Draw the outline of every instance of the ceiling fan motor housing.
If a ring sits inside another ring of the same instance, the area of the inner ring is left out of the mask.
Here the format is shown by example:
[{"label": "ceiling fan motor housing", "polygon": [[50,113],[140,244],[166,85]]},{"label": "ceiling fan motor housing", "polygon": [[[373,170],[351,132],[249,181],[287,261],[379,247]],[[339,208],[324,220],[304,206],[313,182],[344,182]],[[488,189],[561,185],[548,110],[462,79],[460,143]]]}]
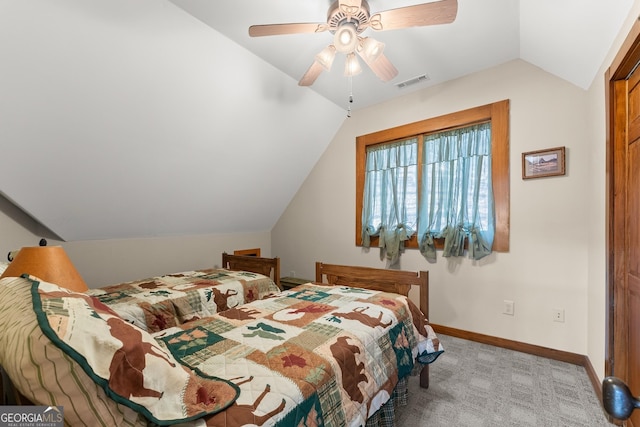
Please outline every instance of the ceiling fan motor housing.
[{"label": "ceiling fan motor housing", "polygon": [[345,5],[341,8],[338,1],[335,1],[330,7],[328,13],[327,22],[329,26],[329,30],[333,35],[340,27],[340,26],[347,22],[353,23],[356,29],[356,33],[359,34],[366,29],[370,16],[370,11],[368,3],[364,0],[362,0],[360,7],[350,6]]},{"label": "ceiling fan motor housing", "polygon": [[358,44],[358,35],[367,28],[367,24],[370,17],[369,7],[367,2],[362,0],[360,7],[345,5],[340,6],[339,1],[334,2],[329,9],[328,14],[327,22],[329,26],[329,30],[334,36],[334,45],[337,51],[347,54],[353,52],[356,48]]}]

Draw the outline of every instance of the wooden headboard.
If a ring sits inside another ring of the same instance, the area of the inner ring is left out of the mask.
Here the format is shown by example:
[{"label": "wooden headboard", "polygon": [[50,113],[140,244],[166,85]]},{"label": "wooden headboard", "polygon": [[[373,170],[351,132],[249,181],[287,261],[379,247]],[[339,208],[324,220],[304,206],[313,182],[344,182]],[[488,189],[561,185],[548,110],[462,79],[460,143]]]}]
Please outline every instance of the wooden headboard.
[{"label": "wooden headboard", "polygon": [[428,271],[415,272],[396,270],[379,269],[375,268],[329,264],[325,264],[320,262],[316,262],[316,282],[342,286],[350,286],[397,293],[408,297],[412,285],[419,286],[420,291],[419,302],[419,308],[428,319]]},{"label": "wooden headboard", "polygon": [[265,275],[272,278],[272,279],[280,289],[282,289],[280,283],[280,259],[277,257],[273,258],[239,255],[232,255],[225,252],[222,255],[222,267],[230,270],[243,271],[248,271]]}]

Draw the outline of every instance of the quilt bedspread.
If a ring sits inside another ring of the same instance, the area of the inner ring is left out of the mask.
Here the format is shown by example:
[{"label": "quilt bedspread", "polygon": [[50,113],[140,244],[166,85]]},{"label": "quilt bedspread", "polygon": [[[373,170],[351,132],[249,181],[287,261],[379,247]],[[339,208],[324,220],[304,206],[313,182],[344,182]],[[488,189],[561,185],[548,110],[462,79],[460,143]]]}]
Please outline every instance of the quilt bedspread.
[{"label": "quilt bedspread", "polygon": [[405,297],[397,294],[345,287],[336,287],[307,284],[268,298],[230,309],[207,318],[174,327],[154,335],[179,362],[202,375],[229,380],[239,387],[240,393],[236,401],[224,411],[198,419],[199,425],[232,427],[246,425],[273,425],[277,426],[314,425],[322,426],[361,425],[388,400],[399,379],[411,374],[416,359],[434,361],[443,350],[434,333],[416,306]]},{"label": "quilt bedspread", "polygon": [[269,277],[255,273],[243,271],[234,271],[223,269],[207,269],[166,275],[88,290],[87,294],[97,297],[101,302],[107,305],[127,321],[149,332],[155,332],[193,320],[209,316],[218,311],[223,311],[279,292],[279,288]]},{"label": "quilt bedspread", "polygon": [[33,307],[42,332],[57,346],[80,365],[85,371],[106,393],[113,400],[135,410],[157,425],[169,425],[200,418],[204,415],[219,412],[232,404],[238,395],[238,387],[228,380],[199,375],[185,366],[176,363],[150,335],[123,320],[113,311],[94,297],[60,288],[56,285],[31,278]]}]

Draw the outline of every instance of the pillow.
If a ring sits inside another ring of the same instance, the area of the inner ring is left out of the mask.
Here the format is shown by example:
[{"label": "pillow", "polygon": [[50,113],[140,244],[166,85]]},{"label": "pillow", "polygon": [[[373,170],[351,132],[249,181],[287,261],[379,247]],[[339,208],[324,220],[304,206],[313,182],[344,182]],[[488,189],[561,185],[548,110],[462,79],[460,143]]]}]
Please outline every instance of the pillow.
[{"label": "pillow", "polygon": [[219,412],[233,403],[239,394],[239,388],[231,382],[217,378],[200,376],[180,364],[168,353],[145,331],[128,323],[94,297],[66,290],[55,285],[30,277],[33,306],[40,327],[45,336],[78,364],[95,383],[99,385],[111,399],[142,414],[149,420],[159,425],[167,425],[184,422]]},{"label": "pillow", "polygon": [[5,262],[0,262],[0,274],[1,276],[9,265],[9,263]]},{"label": "pillow", "polygon": [[31,281],[22,277],[8,277],[0,279],[0,364],[7,374],[18,391],[36,405],[64,406],[64,421],[70,425],[101,425],[95,420],[104,420],[109,425],[147,426],[148,422],[145,418],[133,410],[107,398],[104,390],[89,378],[79,365],[57,347],[43,334],[38,325],[31,298]]}]

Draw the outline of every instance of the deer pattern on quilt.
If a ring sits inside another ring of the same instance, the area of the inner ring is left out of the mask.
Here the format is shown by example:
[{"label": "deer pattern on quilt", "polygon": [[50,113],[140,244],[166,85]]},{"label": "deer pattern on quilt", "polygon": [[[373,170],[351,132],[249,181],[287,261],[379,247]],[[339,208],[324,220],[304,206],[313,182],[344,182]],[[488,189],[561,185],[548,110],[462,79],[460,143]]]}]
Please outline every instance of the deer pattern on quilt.
[{"label": "deer pattern on quilt", "polygon": [[339,312],[333,313],[333,317],[341,318],[358,321],[364,325],[374,328],[380,326],[385,329],[393,323],[390,321],[386,323],[381,322],[383,313],[382,314],[382,310],[376,318],[375,318],[364,313],[367,309],[367,307],[358,307],[347,313],[341,313]]},{"label": "deer pattern on quilt", "polygon": [[230,307],[228,305],[228,299],[232,296],[238,295],[237,291],[231,289],[227,289],[225,293],[223,293],[218,289],[214,287],[212,290],[214,294],[214,302],[217,308],[217,312],[227,311]]},{"label": "deer pattern on quilt", "polygon": [[163,285],[154,281],[148,281],[146,282],[145,282],[138,284],[138,287],[142,289],[151,290],[156,289],[162,286]]},{"label": "deer pattern on quilt", "polygon": [[234,307],[219,313],[220,315],[229,319],[242,320],[252,320],[256,318],[255,315],[260,314],[260,311],[255,309],[246,308],[242,307]]},{"label": "deer pattern on quilt", "polygon": [[118,317],[110,317],[107,321],[111,335],[124,345],[114,353],[109,369],[110,375],[109,386],[113,391],[124,397],[151,397],[160,398],[164,392],[151,389],[145,387],[143,371],[146,365],[146,356],[151,355],[164,360],[172,367],[177,366],[164,354],[155,352],[152,344],[142,340],[142,334]]},{"label": "deer pattern on quilt", "polygon": [[[255,412],[260,404],[267,394],[272,390],[268,383],[262,392],[252,404],[238,404],[237,400],[230,406],[226,410],[206,419],[206,426],[223,426],[228,424],[228,420],[233,420],[233,425],[253,425],[262,426],[266,421],[282,411],[285,408],[286,402],[283,398],[281,404],[264,415],[256,415]],[[252,381],[255,377],[251,376],[243,381],[236,382],[242,377],[231,378],[238,386]]]},{"label": "deer pattern on quilt", "polygon": [[333,308],[325,305],[313,304],[309,304],[309,305],[291,310],[288,311],[288,314],[293,315],[297,314],[316,313],[324,313],[331,310]]}]

